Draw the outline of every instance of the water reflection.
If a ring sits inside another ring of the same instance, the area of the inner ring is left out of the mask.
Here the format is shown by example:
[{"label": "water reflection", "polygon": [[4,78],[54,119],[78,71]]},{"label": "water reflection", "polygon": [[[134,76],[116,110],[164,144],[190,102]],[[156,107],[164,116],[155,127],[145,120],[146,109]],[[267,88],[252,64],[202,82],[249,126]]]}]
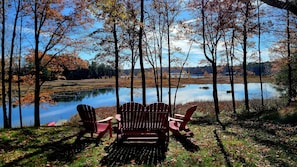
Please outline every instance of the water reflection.
[{"label": "water reflection", "polygon": [[[94,108],[105,106],[112,106],[116,105],[115,88],[106,88],[102,89],[96,89],[89,91],[81,91],[66,98],[57,98],[58,103],[54,104],[42,103],[40,106],[40,114],[41,124],[45,124],[52,121],[56,121],[64,119],[68,120],[72,115],[76,114],[76,106],[82,103],[90,105],[96,107]],[[176,103],[179,104],[195,101],[213,101],[212,91],[213,91],[211,84],[190,84],[178,89]],[[24,125],[33,125],[34,116],[34,104],[28,105],[22,105],[23,117],[23,121]],[[264,97],[265,99],[272,98],[276,98],[281,95],[273,84],[265,83],[263,85]],[[231,90],[231,88],[229,84],[218,84],[218,95],[220,101],[225,100],[232,100],[231,94],[226,91]],[[254,83],[248,84],[249,96],[250,99],[258,99],[261,97],[260,92],[260,84]],[[121,104],[130,101],[130,88],[120,88],[119,91]],[[147,99],[147,103],[152,103],[157,101],[155,88],[146,88]],[[243,84],[235,84],[235,91],[234,91],[236,100],[244,100]],[[18,107],[13,109],[12,117],[12,121],[13,127],[19,126],[19,114]],[[134,102],[142,102],[142,88],[134,88]],[[169,99],[168,93],[168,88],[164,88],[163,93],[163,102],[168,103]],[[0,112],[0,127],[3,127],[3,112],[1,107]],[[175,88],[171,88],[172,95],[171,97],[173,102]],[[201,89],[201,87],[207,88],[209,89]]]},{"label": "water reflection", "polygon": [[103,95],[109,93],[114,93],[115,91],[115,89],[113,88],[101,88],[99,89],[95,89],[86,91],[70,92],[66,92],[56,93],[52,95],[52,99],[56,102],[65,102],[76,101],[80,101],[84,99],[86,97],[93,97]]}]

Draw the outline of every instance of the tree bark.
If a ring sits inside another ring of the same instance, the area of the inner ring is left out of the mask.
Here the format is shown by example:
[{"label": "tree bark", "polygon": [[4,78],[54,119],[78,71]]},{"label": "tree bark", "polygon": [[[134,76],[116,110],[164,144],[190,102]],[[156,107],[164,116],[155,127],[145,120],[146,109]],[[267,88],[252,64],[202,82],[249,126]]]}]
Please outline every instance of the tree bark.
[{"label": "tree bark", "polygon": [[19,113],[20,125],[21,129],[23,127],[22,116],[22,108],[21,103],[22,105],[21,96],[21,89],[20,82],[21,78],[20,80],[21,66],[21,62],[22,46],[22,32],[23,20],[21,15],[20,28],[19,39],[19,46],[20,44],[19,52],[18,67],[18,93],[19,109]]},{"label": "tree bark", "polygon": [[6,12],[5,5],[5,1],[2,1],[2,30],[1,47],[1,58],[2,58],[1,62],[1,66],[2,82],[2,102],[3,114],[3,118],[4,128],[8,128],[9,127],[8,122],[7,116],[6,101],[6,94],[5,77],[5,26],[6,28],[5,21],[5,10]]},{"label": "tree bark", "polygon": [[251,2],[247,2],[245,8],[246,6],[245,13],[245,20],[243,26],[243,72],[244,88],[245,103],[246,111],[250,112],[249,111],[249,101],[248,90],[247,73],[247,67],[246,69],[247,63],[247,35],[248,27],[247,29],[249,10],[249,3]]},{"label": "tree bark", "polygon": [[[119,109],[120,104],[119,99],[119,67],[118,69],[119,62],[119,58],[118,43],[117,37],[116,26],[116,21],[114,18],[113,22],[114,20],[113,27],[113,34],[114,40],[115,44],[114,42],[115,54],[115,68],[116,72],[115,70],[116,84],[116,101],[117,109]],[[118,113],[120,111],[117,111],[117,112]]]},{"label": "tree bark", "polygon": [[39,40],[40,30],[38,27],[38,14],[37,7],[38,3],[39,2],[35,1],[34,8],[34,20],[35,38],[35,44],[34,59],[35,71],[35,82],[34,101],[34,125],[35,127],[39,127],[40,125],[40,107],[39,109],[40,101],[40,63],[38,53],[39,55]]},{"label": "tree bark", "polygon": [[291,12],[287,11],[287,26],[286,30],[287,36],[287,52],[288,66],[287,64],[288,68],[288,81],[289,85],[288,90],[288,104],[286,105],[290,105],[291,101],[292,97],[293,98],[292,77],[292,69],[291,62],[292,64],[291,52],[291,48],[290,43],[291,39],[290,32],[290,13]]},{"label": "tree bark", "polygon": [[12,125],[12,70],[13,58],[15,42],[16,34],[16,28],[19,15],[20,11],[20,0],[18,0],[17,8],[16,13],[14,20],[13,30],[12,34],[10,55],[9,68],[8,89],[8,97],[9,113],[9,117],[8,115],[9,121],[9,126],[11,129]]},{"label": "tree bark", "polygon": [[142,43],[143,28],[144,24],[144,0],[141,0],[141,10],[140,12],[141,16],[140,21],[139,38],[139,53],[140,63],[142,78],[142,93],[143,105],[146,105],[146,91],[145,74],[143,58]]}]

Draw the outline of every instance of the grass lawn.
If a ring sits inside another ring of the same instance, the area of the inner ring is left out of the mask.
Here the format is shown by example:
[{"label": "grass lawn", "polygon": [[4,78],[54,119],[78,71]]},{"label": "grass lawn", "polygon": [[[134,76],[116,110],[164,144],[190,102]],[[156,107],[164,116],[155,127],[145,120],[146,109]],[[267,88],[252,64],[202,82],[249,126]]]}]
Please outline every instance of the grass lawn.
[{"label": "grass lawn", "polygon": [[220,117],[226,125],[226,130],[222,130],[215,122],[210,119],[196,115],[190,124],[190,128],[195,134],[193,138],[179,137],[174,137],[170,132],[170,139],[167,151],[155,144],[141,145],[130,144],[116,145],[116,133],[109,139],[108,135],[104,136],[101,143],[97,146],[94,141],[86,135],[86,138],[82,138],[80,143],[75,143],[76,135],[79,129],[77,126],[69,126],[30,128],[3,130],[5,129],[0,129],[0,166],[88,166],[193,166],[296,166],[297,162],[297,128],[296,124],[286,124],[264,119],[259,119],[259,116],[246,119],[240,119],[229,113],[223,112]]}]

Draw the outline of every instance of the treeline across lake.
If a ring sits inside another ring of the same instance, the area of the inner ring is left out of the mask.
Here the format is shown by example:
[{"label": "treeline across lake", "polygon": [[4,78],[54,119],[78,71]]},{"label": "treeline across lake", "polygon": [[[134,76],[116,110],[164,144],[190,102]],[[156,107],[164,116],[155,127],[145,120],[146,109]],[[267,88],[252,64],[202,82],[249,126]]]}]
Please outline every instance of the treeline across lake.
[{"label": "treeline across lake", "polygon": [[[212,66],[201,66],[197,67],[183,67],[183,68],[182,72],[180,67],[175,67],[171,68],[171,73],[175,73],[174,74],[178,73],[187,74],[190,76],[201,76],[214,73],[213,72],[213,70]],[[252,75],[259,76],[261,72],[261,74],[266,76],[271,74],[272,72],[272,62],[268,62],[258,63],[253,62],[247,64],[247,70],[249,75]],[[217,67],[219,70],[216,72],[220,75],[229,75],[230,70],[229,69],[227,65],[223,66],[223,65]],[[242,75],[243,71],[243,69],[242,65],[238,65],[233,67],[233,74],[236,75]],[[126,69],[128,70],[120,70],[126,75],[132,74],[131,73],[131,69]],[[162,67],[163,69],[163,73],[164,73],[168,74],[168,70],[169,71],[167,67]],[[136,75],[140,74],[140,69],[135,69],[134,72]],[[152,69],[147,67],[146,72],[148,72],[152,71]]]},{"label": "treeline across lake", "polygon": [[[47,81],[56,80],[58,79],[67,80],[94,79],[95,78],[99,79],[106,78],[110,78],[116,75],[115,69],[112,66],[101,63],[91,62],[93,63],[89,64],[80,59],[78,62],[76,67],[64,65],[65,66],[59,66],[59,70],[56,68],[43,68],[42,73],[42,80]],[[180,67],[171,68],[171,73],[177,74],[178,73],[186,74],[190,77],[191,76],[201,76],[211,74],[214,72],[212,66],[200,66],[198,67],[184,67],[182,71]],[[258,76],[261,70],[262,75],[270,75],[272,72],[272,62],[265,62],[260,64],[258,63],[250,63],[247,65],[248,75],[254,75]],[[32,66],[28,65],[28,66],[23,67],[20,73],[22,80],[20,81],[26,82],[27,75],[30,75],[32,71],[34,71]],[[218,66],[218,71],[216,72],[220,75],[229,75],[229,68],[226,66]],[[242,65],[238,65],[233,67],[233,75],[242,75],[243,70]],[[131,69],[119,69],[119,76],[124,76],[131,77]],[[140,69],[134,69],[134,76],[140,76],[141,74]],[[168,74],[169,69],[166,67],[161,67],[163,68],[163,74],[169,75]],[[152,68],[146,68],[145,71],[148,74],[152,72]],[[15,71],[15,76],[17,75],[17,71]],[[78,64],[85,64],[83,66]],[[149,77],[151,75],[146,75]]]}]

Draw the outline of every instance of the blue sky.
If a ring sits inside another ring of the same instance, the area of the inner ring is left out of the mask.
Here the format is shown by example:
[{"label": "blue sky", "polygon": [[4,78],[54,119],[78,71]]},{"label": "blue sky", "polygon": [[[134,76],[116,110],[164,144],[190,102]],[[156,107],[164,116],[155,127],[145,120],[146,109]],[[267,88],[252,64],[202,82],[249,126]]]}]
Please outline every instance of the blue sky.
[{"label": "blue sky", "polygon": [[[269,58],[270,53],[269,48],[275,44],[278,40],[278,37],[271,33],[270,34],[266,33],[264,33],[261,37],[261,51],[262,61],[270,61],[270,56]],[[192,47],[188,61],[187,66],[196,67],[194,66],[206,65],[204,64],[200,64],[201,61],[205,60],[205,59],[201,46],[196,43],[193,43]],[[181,48],[183,53],[184,54],[180,54],[176,53],[171,57],[179,57],[181,61],[184,61],[185,56],[188,51],[190,46],[190,42],[186,39],[182,40],[177,40],[172,42],[172,46],[177,46]],[[253,36],[255,37],[249,38],[249,41],[254,41],[256,46],[250,47],[249,46],[248,55],[257,54],[258,37],[257,35]],[[92,59],[97,53],[93,52],[89,52],[85,53],[84,52],[80,52],[79,54],[81,58],[88,60]],[[265,10],[266,12],[270,10],[274,13],[279,13],[284,11],[262,4],[264,5],[261,5],[261,10]],[[191,20],[189,13],[187,12],[188,13],[181,14],[180,17],[183,18]],[[241,47],[237,47],[237,55],[238,57],[242,57],[242,51]],[[167,46],[164,46],[163,57],[166,58],[167,56]],[[265,18],[261,18],[261,20],[266,22],[271,19],[270,18],[266,16]],[[217,48],[220,50],[223,50],[225,46],[221,45]],[[164,66],[168,65],[165,63],[169,60],[164,59]],[[173,31],[171,36],[174,36],[176,32],[177,31]],[[252,59],[249,61],[257,61],[259,60]],[[170,29],[174,30],[174,26]],[[124,66],[125,68],[129,68],[128,66]],[[97,24],[93,25],[98,27],[98,25]],[[240,61],[237,63],[241,63]]]},{"label": "blue sky", "polygon": [[[269,61],[270,59],[269,54],[270,56],[269,48],[275,44],[278,40],[278,37],[273,34],[264,33],[261,37],[261,47],[262,61]],[[206,64],[200,64],[201,61],[205,60],[205,58],[201,46],[196,43],[193,43],[189,58],[187,62],[187,66],[196,67],[194,66],[204,65]],[[172,42],[172,47],[176,46],[182,48],[182,53],[175,53],[172,57],[180,58],[180,61],[183,62],[186,54],[189,50],[190,44],[189,40],[185,39],[176,40]],[[91,49],[91,44],[89,43],[83,48],[76,48],[74,49],[82,59],[89,60],[93,59],[97,53]],[[28,46],[29,48],[33,48],[34,42],[34,35],[33,37],[34,31],[28,27],[22,29],[26,33],[22,36],[25,42],[25,46]],[[71,36],[78,39],[81,38],[85,38],[93,30],[97,28],[102,27],[102,23],[96,23],[87,29],[76,33]],[[279,13],[284,11],[274,8],[273,8],[264,4],[265,5],[261,5],[261,10],[265,10],[266,12],[270,10],[274,13]],[[249,38],[249,40],[255,40],[256,44],[253,48],[249,48],[249,55],[250,55],[257,50],[257,35],[252,38]],[[191,15],[187,12],[183,12],[179,17],[188,20],[192,20]],[[163,56],[164,58],[164,66],[167,66],[167,60],[165,59],[167,56],[167,46],[164,46]],[[176,26],[171,28],[172,31],[172,37],[176,35],[177,31],[175,31]],[[239,47],[237,52],[238,58],[243,53]],[[266,21],[270,19],[269,17],[261,18],[261,19]],[[220,50],[224,49],[223,45],[220,45],[218,49]],[[8,26],[12,27],[12,24],[8,22]],[[124,65],[124,68],[129,68],[128,66]],[[145,67],[149,67],[148,65]],[[163,43],[166,44],[166,42]],[[136,66],[139,67],[139,65]]]}]

